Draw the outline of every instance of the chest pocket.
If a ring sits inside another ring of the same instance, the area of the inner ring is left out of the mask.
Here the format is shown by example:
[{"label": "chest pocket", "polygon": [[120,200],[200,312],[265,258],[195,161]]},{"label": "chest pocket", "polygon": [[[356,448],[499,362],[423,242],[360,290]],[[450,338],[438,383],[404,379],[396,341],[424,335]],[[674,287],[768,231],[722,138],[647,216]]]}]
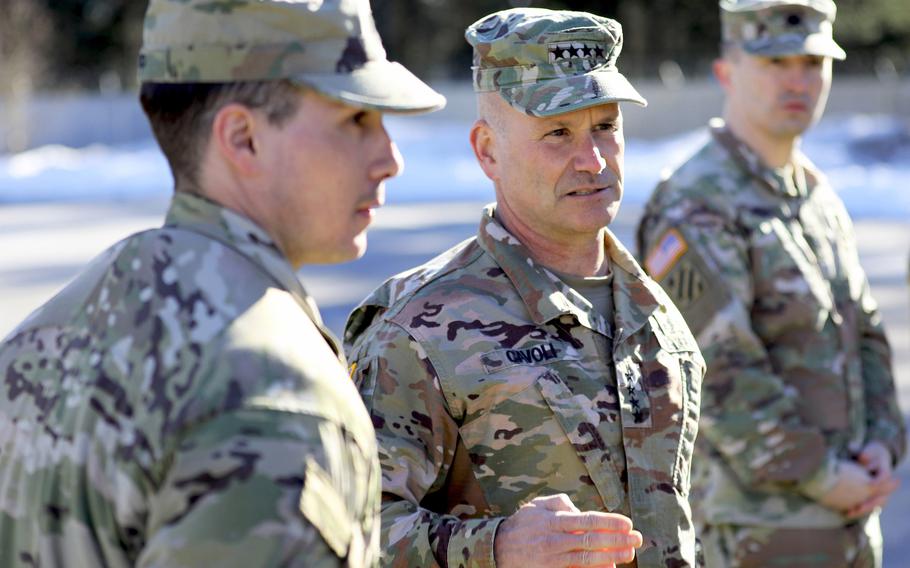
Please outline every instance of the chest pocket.
[{"label": "chest pocket", "polygon": [[524,388],[491,406],[484,412],[460,428],[460,433],[471,457],[475,475],[483,490],[494,514],[509,514],[525,502],[537,496],[565,492],[580,509],[622,510],[625,494],[622,482],[625,462],[616,412],[607,410],[616,407],[615,394],[605,388],[597,400],[574,394],[556,369],[544,367],[526,366],[507,370],[511,377],[496,377],[512,385],[523,384]]},{"label": "chest pocket", "polygon": [[753,233],[752,246],[752,266],[754,287],[753,324],[757,332],[768,343],[785,333],[802,330],[821,331],[833,307],[831,288],[823,277],[811,248],[798,227],[789,227],[780,219],[774,218],[759,224]]},{"label": "chest pocket", "polygon": [[633,354],[617,362],[617,375],[620,382],[620,394],[627,463],[630,485],[648,484],[652,489],[662,483],[671,483],[680,494],[687,495],[689,490],[691,464],[700,413],[700,396],[703,362],[693,339],[686,333],[671,328],[665,323],[648,336],[634,336],[628,340],[636,344]]}]

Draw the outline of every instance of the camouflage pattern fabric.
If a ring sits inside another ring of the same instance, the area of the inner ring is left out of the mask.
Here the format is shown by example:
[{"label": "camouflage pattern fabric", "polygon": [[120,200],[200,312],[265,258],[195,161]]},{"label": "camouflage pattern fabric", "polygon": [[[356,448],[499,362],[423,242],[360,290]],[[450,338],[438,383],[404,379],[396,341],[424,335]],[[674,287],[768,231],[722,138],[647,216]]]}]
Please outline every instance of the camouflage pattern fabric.
[{"label": "camouflage pattern fabric", "polygon": [[646,101],[619,71],[616,64],[623,44],[622,26],[614,20],[583,12],[550,10],[531,8],[517,8],[491,14],[468,27],[464,36],[474,50],[473,76],[475,92],[497,92],[513,107],[532,116],[549,116],[600,104],[627,101],[646,106]]},{"label": "camouflage pattern fabric", "polygon": [[699,535],[707,557],[715,561],[707,567],[732,568],[766,568],[776,566],[790,568],[881,568],[881,529],[876,517],[865,523],[851,523],[843,527],[823,529],[781,529],[772,527],[723,525],[701,527]]},{"label": "camouflage pattern fabric", "polygon": [[806,54],[831,57],[840,60],[846,59],[846,52],[833,40],[833,25],[836,15],[836,6],[832,0],[720,0],[723,41],[728,44],[738,45],[745,51],[753,55],[771,57]]},{"label": "camouflage pattern fabric", "polygon": [[58,295],[33,314],[0,344],[0,565],[5,567],[102,566],[196,567],[201,566],[371,566],[378,560],[380,482],[373,429],[346,372],[338,344],[320,324],[317,310],[269,235],[249,220],[200,198],[177,192],[164,227],[134,235],[107,250]]},{"label": "camouflage pattern fabric", "polygon": [[841,528],[848,523],[840,514],[814,501],[833,480],[835,459],[852,459],[866,443],[877,440],[889,448],[896,463],[905,453],[905,428],[896,400],[890,349],[858,255],[852,225],[844,207],[822,174],[801,154],[789,176],[765,167],[757,155],[733,136],[720,119],[711,123],[712,140],[658,187],[649,201],[637,234],[644,265],[678,305],[700,345],[708,365],[703,394],[701,429],[693,478],[697,519],[708,524],[790,528]]},{"label": "camouflage pattern fabric", "polygon": [[194,83],[260,81],[286,79],[312,87],[324,94],[355,106],[373,108],[387,112],[424,112],[443,108],[446,99],[399,64],[388,61],[372,16],[368,0],[292,0],[150,0],[144,22],[143,43],[139,58],[139,81],[156,83]]},{"label": "camouflage pattern fabric", "polygon": [[383,477],[382,547],[388,555],[383,562],[391,566],[493,567],[493,538],[500,522],[532,498],[565,492],[581,510],[609,511],[628,515],[645,539],[638,556],[638,567],[695,565],[695,538],[687,499],[691,456],[697,431],[703,360],[679,313],[611,234],[604,243],[612,260],[614,317],[608,322],[580,295],[530,258],[529,251],[494,219],[494,205],[484,211],[478,234],[424,265],[388,280],[354,311],[347,324],[345,343],[356,381],[376,426]]}]

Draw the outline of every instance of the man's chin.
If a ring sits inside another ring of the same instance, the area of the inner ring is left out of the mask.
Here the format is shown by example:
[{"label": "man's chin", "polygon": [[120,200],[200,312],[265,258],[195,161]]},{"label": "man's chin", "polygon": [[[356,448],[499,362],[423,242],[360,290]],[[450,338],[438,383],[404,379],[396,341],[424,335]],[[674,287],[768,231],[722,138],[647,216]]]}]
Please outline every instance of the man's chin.
[{"label": "man's chin", "polygon": [[367,243],[365,234],[344,245],[311,252],[304,260],[303,265],[314,265],[336,264],[348,262],[356,260],[364,256],[367,248]]}]

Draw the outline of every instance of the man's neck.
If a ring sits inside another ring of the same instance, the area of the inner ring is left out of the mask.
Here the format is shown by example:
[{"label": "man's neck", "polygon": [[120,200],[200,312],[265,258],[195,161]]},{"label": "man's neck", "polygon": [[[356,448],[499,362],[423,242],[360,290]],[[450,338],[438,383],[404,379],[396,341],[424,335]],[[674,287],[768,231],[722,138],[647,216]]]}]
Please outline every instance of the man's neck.
[{"label": "man's neck", "polygon": [[570,239],[559,241],[543,236],[518,221],[497,216],[497,220],[530,251],[531,257],[538,263],[557,272],[583,277],[604,276],[609,272],[610,260],[605,248],[605,229],[587,238]]},{"label": "man's neck", "polygon": [[799,145],[799,137],[774,137],[753,128],[746,127],[734,117],[725,116],[725,123],[735,137],[744,143],[761,158],[764,164],[773,169],[777,169],[795,162],[795,153]]}]

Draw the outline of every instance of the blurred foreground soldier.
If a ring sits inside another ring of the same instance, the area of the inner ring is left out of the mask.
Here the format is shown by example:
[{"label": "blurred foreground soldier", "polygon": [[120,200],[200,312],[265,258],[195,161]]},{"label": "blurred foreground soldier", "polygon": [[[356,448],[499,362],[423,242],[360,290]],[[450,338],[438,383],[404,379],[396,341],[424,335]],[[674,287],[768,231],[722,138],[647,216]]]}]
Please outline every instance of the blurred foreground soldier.
[{"label": "blurred foreground soldier", "polygon": [[701,436],[693,474],[693,502],[709,566],[723,568],[742,566],[876,566],[880,561],[881,536],[877,512],[898,484],[892,469],[905,452],[905,431],[896,400],[889,347],[858,256],[850,218],[826,179],[799,150],[800,136],[822,113],[830,86],[832,58],[844,59],[844,52],[831,38],[836,6],[828,0],[788,1],[721,1],[724,51],[714,70],[726,96],[723,120],[712,121],[710,142],[659,186],[648,205],[637,236],[646,270],[668,291],[696,335],[708,365],[702,408]]},{"label": "blurred foreground soldier", "polygon": [[414,112],[439,108],[445,100],[403,68],[387,61],[365,0],[322,3],[269,0],[229,2],[220,7],[201,0],[151,0],[140,63],[141,101],[175,178],[176,191],[163,227],[131,236],[105,252],[57,296],[18,327],[0,349],[0,566],[155,566],[369,566],[378,560],[380,480],[373,428],[346,373],[342,355],[294,272],[303,264],[350,260],[363,253],[371,211],[383,202],[383,180],[398,173],[401,161],[383,126],[381,111]]},{"label": "blurred foreground soldier", "polygon": [[691,455],[696,434],[703,360],[680,314],[606,227],[617,216],[623,189],[623,148],[621,101],[646,104],[616,67],[623,39],[618,22],[582,12],[517,9],[492,14],[469,27],[465,35],[475,51],[474,75],[480,115],[471,132],[471,142],[481,168],[494,183],[497,201],[482,212],[478,234],[424,265],[389,280],[351,314],[345,337],[356,379],[377,428],[383,477],[382,546],[393,566],[479,566],[520,567],[605,566],[637,560],[639,566],[693,566],[696,543],[687,499]]}]

